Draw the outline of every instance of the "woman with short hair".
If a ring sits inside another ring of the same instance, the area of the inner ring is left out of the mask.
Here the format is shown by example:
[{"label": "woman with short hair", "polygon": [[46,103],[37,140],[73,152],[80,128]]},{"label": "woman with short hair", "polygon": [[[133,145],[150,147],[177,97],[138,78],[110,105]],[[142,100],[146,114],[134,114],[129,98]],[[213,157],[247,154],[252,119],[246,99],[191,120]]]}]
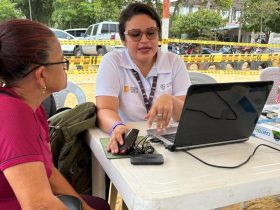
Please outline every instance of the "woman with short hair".
[{"label": "woman with short hair", "polygon": [[107,53],[102,60],[98,72],[96,84],[96,99],[98,124],[102,130],[109,133],[110,139],[108,150],[115,154],[119,152],[118,146],[123,144],[122,134],[128,132],[128,128],[125,124],[126,122],[147,120],[149,128],[155,120],[158,129],[166,129],[172,117],[175,121],[179,121],[186,93],[190,83],[190,79],[183,61],[178,55],[160,51],[158,44],[160,38],[161,24],[160,18],[154,9],[146,4],[137,2],[130,4],[122,11],[119,20],[119,32],[122,42],[125,47],[125,51],[115,51]]}]

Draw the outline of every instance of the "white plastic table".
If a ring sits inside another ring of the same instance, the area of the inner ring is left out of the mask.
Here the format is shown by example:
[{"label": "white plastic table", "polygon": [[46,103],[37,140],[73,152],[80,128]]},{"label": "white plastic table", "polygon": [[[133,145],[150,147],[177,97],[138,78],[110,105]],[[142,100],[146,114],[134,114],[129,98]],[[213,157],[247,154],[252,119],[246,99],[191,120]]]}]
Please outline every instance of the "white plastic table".
[{"label": "white plastic table", "polygon": [[[104,171],[105,171],[120,194],[129,209],[138,210],[153,210],[157,209],[164,210],[176,209],[188,210],[201,210],[217,208],[261,197],[280,194],[280,152],[267,148],[260,147],[249,163],[237,169],[220,169],[207,166],[198,161],[184,152],[171,152],[165,149],[163,145],[155,143],[152,144],[159,153],[163,154],[165,162],[163,165],[155,166],[137,166],[131,165],[129,159],[120,159],[108,160],[105,155],[98,139],[109,136],[103,132],[99,128],[89,130],[88,142],[93,153],[93,193],[104,198]],[[213,164],[226,165],[235,165],[245,160],[253,151],[258,144],[264,143],[279,148],[279,146],[257,138],[251,137],[247,142],[196,149],[191,152],[204,160]],[[146,122],[130,123],[130,127],[141,129],[141,136],[146,134]]]}]

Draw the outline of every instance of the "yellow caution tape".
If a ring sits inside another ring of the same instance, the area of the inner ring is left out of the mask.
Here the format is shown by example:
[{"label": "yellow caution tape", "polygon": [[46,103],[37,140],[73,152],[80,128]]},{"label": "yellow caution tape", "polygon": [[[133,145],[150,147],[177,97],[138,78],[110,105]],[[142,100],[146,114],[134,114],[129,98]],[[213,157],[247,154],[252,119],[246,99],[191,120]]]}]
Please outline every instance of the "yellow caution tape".
[{"label": "yellow caution tape", "polygon": [[[216,74],[233,75],[259,75],[260,71],[256,70],[190,70],[192,71],[209,74]],[[67,74],[84,74],[91,74],[91,77],[96,78],[97,70],[88,69],[88,67],[87,66],[83,66],[83,69],[78,70],[76,69],[69,70],[68,69]]]},{"label": "yellow caution tape", "polygon": [[122,45],[122,42],[119,40],[60,40],[60,44],[63,45],[107,45],[111,46]]},{"label": "yellow caution tape", "polygon": [[[178,39],[163,39],[158,43],[160,44],[179,43],[188,43],[204,45],[214,45],[233,46],[240,46],[247,47],[245,46],[254,47],[273,48],[280,48],[280,44],[267,44],[253,43],[249,43],[229,42],[214,41],[204,40],[196,40]],[[118,46],[122,45],[122,44],[121,40],[62,40],[60,41],[61,45],[97,45],[114,46]]]},{"label": "yellow caution tape", "polygon": [[189,55],[181,56],[185,62],[190,63],[209,62],[213,63],[217,62],[248,62],[261,61],[259,62],[269,61],[280,60],[280,54],[220,54],[214,55],[210,54],[212,55]]},{"label": "yellow caution tape", "polygon": [[243,75],[259,75],[260,71],[256,70],[197,70],[199,71],[195,71],[197,72],[209,74],[226,74]]},{"label": "yellow caution tape", "polygon": [[[275,61],[279,61],[280,59],[280,54],[220,54],[214,55],[210,54],[212,55],[185,55],[180,57],[187,63],[201,63],[208,62],[212,63],[229,62],[258,62]],[[102,56],[81,56],[77,57],[73,56],[69,56],[71,57],[66,57],[70,60],[70,65],[86,65],[84,64],[93,65],[99,65],[102,59]]]},{"label": "yellow caution tape", "polygon": [[230,42],[213,41],[205,40],[195,40],[177,39],[164,39],[160,42],[163,44],[174,43],[190,43],[195,44],[212,45],[216,45],[233,46],[242,46],[247,47],[245,46],[256,47],[275,48],[280,48],[280,44],[268,44],[252,43],[248,43]]}]

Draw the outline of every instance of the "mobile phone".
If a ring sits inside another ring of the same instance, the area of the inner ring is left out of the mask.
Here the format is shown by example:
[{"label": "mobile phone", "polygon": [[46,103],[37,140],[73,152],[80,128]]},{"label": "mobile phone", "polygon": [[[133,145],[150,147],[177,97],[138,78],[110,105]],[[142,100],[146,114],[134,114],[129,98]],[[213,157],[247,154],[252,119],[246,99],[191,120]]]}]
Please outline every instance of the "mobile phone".
[{"label": "mobile phone", "polygon": [[131,164],[136,165],[160,165],[164,163],[164,159],[162,155],[160,154],[139,154],[141,155],[136,155],[131,157],[130,160]]}]

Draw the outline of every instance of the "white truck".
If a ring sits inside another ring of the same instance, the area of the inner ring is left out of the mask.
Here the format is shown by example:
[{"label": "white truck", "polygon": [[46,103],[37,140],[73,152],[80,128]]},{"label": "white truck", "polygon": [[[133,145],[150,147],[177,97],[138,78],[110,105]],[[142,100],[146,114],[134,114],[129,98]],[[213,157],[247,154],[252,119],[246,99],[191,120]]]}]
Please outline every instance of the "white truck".
[{"label": "white truck", "polygon": [[[280,44],[280,33],[277,33],[271,32],[269,37],[268,44]],[[271,48],[271,51],[274,53],[278,53],[280,52],[280,48]]]},{"label": "white truck", "polygon": [[[83,39],[88,40],[120,40],[119,33],[119,23],[117,22],[104,21],[104,22],[97,23],[89,26],[86,31],[84,36]],[[110,51],[116,49],[124,47],[122,46],[116,46],[96,45],[88,45],[84,46],[80,46],[78,53],[76,50],[76,54],[77,56],[86,55],[103,55]]]}]

